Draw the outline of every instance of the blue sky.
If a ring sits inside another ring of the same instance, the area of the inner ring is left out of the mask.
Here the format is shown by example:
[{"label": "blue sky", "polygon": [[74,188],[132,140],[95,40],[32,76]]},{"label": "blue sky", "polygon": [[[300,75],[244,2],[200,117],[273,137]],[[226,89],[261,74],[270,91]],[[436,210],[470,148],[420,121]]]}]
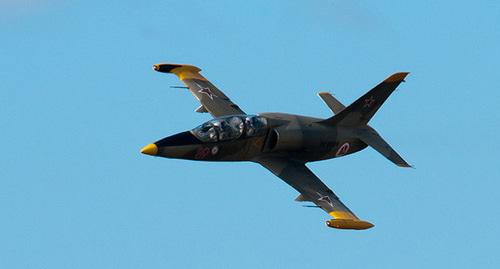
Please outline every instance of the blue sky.
[{"label": "blue sky", "polygon": [[[306,268],[332,266],[343,268],[421,268],[426,267],[499,268],[500,208],[497,201],[500,187],[498,164],[500,117],[498,111],[500,80],[500,4],[496,1],[295,1],[114,1],[5,0],[0,2],[1,67],[0,112],[1,147],[0,164],[0,268],[250,268]],[[167,87],[180,84],[175,76],[153,72],[150,65],[160,62],[190,63],[201,67],[204,74],[247,112],[279,111],[323,117],[331,114],[315,93],[329,90],[347,105],[396,70],[411,72],[406,82],[385,104],[370,123],[417,169],[399,169],[371,149],[340,159],[312,163],[308,166],[360,217],[376,224],[368,231],[343,231],[325,227],[326,213],[294,202],[297,192],[254,163],[206,163],[155,158],[139,154],[140,147],[168,135],[187,130],[209,119],[209,115],[192,112],[199,105],[188,92]]]}]

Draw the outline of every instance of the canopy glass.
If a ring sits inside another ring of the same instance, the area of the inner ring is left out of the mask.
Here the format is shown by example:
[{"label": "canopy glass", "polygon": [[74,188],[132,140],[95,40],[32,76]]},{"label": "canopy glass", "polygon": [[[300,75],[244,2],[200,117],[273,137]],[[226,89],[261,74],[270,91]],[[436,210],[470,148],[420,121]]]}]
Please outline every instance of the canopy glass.
[{"label": "canopy glass", "polygon": [[267,127],[267,121],[263,116],[249,115],[237,115],[235,116],[230,116],[213,119],[191,130],[191,133],[203,142],[213,142],[231,140],[237,139],[243,136],[248,137],[259,135],[264,133]]}]

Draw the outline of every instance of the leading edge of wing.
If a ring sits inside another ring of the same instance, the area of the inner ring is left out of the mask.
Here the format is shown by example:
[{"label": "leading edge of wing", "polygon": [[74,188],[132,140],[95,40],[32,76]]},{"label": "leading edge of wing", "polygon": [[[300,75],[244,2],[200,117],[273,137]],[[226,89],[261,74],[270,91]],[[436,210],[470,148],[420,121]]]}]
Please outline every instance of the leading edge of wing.
[{"label": "leading edge of wing", "polygon": [[333,219],[326,221],[327,226],[339,229],[352,229],[359,230],[368,229],[375,226],[369,222],[360,219],[340,201],[340,199],[309,169],[303,163],[283,158],[261,158],[256,161],[302,194],[301,201],[309,201],[314,203],[330,215]]}]

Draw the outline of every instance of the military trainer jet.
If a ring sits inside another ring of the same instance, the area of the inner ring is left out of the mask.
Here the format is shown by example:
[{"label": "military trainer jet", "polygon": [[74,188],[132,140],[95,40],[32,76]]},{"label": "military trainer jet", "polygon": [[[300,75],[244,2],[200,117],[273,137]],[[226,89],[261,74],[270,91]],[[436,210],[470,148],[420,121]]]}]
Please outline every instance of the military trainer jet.
[{"label": "military trainer jet", "polygon": [[282,113],[262,113],[254,115],[247,114],[221,91],[200,74],[201,69],[192,65],[163,63],[153,65],[154,70],[163,73],[173,73],[184,83],[189,90],[201,104],[195,111],[202,113],[209,112],[214,118],[191,130],[179,133],[159,140],[142,148],[142,154],[162,157],[203,161],[252,161],[260,164],[294,188],[301,194],[295,200],[301,202],[306,201],[311,202],[328,213],[333,219],[326,221],[327,226],[340,229],[353,229],[360,230],[374,227],[371,223],[360,219],[340,201],[331,189],[306,167],[307,162],[336,158],[360,151],[369,145],[392,162],[401,167],[410,167],[368,123],[383,103],[409,73],[403,72],[393,74],[351,104],[346,107],[330,94],[323,92],[318,94],[335,115],[326,119]]}]

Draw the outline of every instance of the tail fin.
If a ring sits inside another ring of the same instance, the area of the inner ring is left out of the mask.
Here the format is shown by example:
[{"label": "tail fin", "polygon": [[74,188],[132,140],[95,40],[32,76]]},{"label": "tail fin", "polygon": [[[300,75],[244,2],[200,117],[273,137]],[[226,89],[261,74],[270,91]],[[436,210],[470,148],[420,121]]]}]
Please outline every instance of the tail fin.
[{"label": "tail fin", "polygon": [[400,72],[394,74],[389,77],[344,109],[334,116],[323,121],[320,123],[329,124],[340,124],[348,126],[363,125],[368,123],[369,121],[389,96],[399,85],[409,73],[407,72]]},{"label": "tail fin", "polygon": [[374,129],[368,126],[362,128],[356,129],[356,136],[365,143],[373,148],[389,160],[395,164],[401,167],[413,167],[405,161]]}]

